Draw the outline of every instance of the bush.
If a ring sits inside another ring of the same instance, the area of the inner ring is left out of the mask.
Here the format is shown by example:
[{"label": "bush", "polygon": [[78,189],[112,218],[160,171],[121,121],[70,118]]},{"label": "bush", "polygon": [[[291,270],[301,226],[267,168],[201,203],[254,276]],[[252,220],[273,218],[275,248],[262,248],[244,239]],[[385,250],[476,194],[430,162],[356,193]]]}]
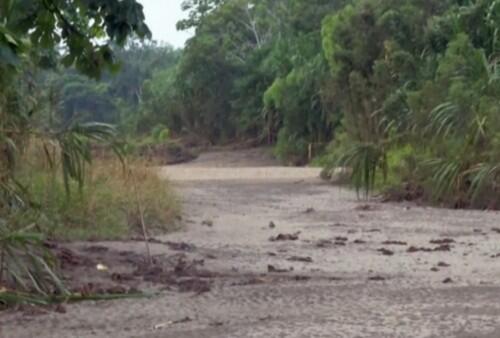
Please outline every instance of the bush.
[{"label": "bush", "polygon": [[156,143],[160,144],[166,141],[170,138],[170,131],[168,128],[161,124],[159,124],[152,129],[151,134],[152,141]]},{"label": "bush", "polygon": [[277,158],[282,161],[290,165],[302,165],[307,163],[308,159],[308,142],[304,139],[290,134],[286,128],[280,130],[278,136],[278,140],[274,151]]},{"label": "bush", "polygon": [[401,185],[405,182],[414,182],[417,178],[417,166],[420,159],[416,150],[412,145],[408,144],[401,146],[394,146],[387,154],[387,160],[388,174],[382,187]]},{"label": "bush", "polygon": [[341,156],[348,150],[348,147],[351,142],[346,132],[341,130],[338,130],[335,135],[335,138],[327,145],[322,154],[318,156],[312,161],[312,165],[322,167],[327,171],[331,171],[333,169],[338,166],[338,161]]}]

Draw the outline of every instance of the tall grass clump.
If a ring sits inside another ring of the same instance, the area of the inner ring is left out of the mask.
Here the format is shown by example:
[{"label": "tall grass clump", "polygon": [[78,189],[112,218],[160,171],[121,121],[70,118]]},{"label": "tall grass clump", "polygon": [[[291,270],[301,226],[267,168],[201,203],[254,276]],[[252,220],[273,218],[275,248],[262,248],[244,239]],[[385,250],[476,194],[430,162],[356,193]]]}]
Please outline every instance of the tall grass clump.
[{"label": "tall grass clump", "polygon": [[143,220],[150,232],[165,232],[175,230],[178,223],[176,219],[179,213],[179,204],[173,191],[168,182],[159,178],[154,171],[141,160],[130,159],[125,162],[115,158],[94,159],[85,174],[84,184],[80,186],[75,182],[71,182],[67,193],[64,180],[58,168],[44,158],[34,160],[33,154],[39,151],[39,145],[34,144],[26,156],[27,165],[20,181],[31,192],[32,200],[44,213],[43,232],[56,239],[69,240],[103,240],[124,239],[141,234]]}]

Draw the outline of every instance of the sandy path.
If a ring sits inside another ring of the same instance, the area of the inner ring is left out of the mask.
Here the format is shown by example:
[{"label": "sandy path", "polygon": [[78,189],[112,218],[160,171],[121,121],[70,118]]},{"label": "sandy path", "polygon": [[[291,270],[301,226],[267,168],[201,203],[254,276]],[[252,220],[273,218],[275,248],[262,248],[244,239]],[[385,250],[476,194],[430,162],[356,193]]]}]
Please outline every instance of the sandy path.
[{"label": "sandy path", "polygon": [[[491,229],[500,226],[500,214],[492,212],[442,210],[397,204],[365,204],[358,201],[351,192],[325,185],[317,179],[317,169],[281,168],[257,151],[248,154],[237,152],[207,154],[190,164],[161,169],[161,174],[175,181],[184,200],[186,229],[160,239],[194,244],[197,249],[188,256],[204,260],[209,270],[236,276],[253,275],[251,280],[243,279],[216,281],[210,291],[199,295],[166,290],[152,299],[89,303],[68,306],[68,312],[21,319],[14,314],[0,319],[0,337],[342,337],[500,337],[500,258],[491,257],[500,253],[500,235]],[[432,250],[440,246],[429,241],[451,239],[449,251],[407,252],[411,246]],[[299,239],[295,241],[270,242],[270,236],[300,232]],[[281,274],[268,272],[268,265],[290,271]],[[106,243],[111,247],[135,247],[134,243]],[[153,244],[153,252],[158,255],[168,250],[163,246]],[[310,262],[289,261],[293,257],[310,258]],[[387,240],[406,242],[401,245],[383,244]],[[191,321],[174,323],[188,316]],[[211,221],[213,226],[202,225],[202,221]],[[271,221],[277,226],[272,229],[268,226]],[[385,255],[378,249],[391,250]],[[449,277],[451,283],[442,283]]]}]

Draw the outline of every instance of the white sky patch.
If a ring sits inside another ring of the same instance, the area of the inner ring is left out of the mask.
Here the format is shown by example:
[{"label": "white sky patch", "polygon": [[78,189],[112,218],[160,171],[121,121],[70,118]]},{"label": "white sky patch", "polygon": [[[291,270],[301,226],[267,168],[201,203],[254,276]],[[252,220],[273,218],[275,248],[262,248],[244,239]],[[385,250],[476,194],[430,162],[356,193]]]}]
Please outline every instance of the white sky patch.
[{"label": "white sky patch", "polygon": [[160,42],[166,42],[178,48],[183,48],[186,40],[193,36],[193,32],[181,31],[177,31],[176,27],[176,23],[188,15],[181,10],[181,4],[183,0],[138,0],[144,7],[146,22],[153,34],[153,39]]}]

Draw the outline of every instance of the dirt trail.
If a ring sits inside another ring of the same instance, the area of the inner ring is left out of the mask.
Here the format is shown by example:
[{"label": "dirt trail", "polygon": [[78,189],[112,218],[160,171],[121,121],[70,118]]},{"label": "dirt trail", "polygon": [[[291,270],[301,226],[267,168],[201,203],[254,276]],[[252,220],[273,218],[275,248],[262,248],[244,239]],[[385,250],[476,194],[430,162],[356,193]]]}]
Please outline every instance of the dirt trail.
[{"label": "dirt trail", "polygon": [[[161,169],[161,174],[175,181],[183,198],[186,227],[183,231],[159,238],[152,246],[154,255],[172,255],[179,252],[165,245],[165,241],[190,244],[181,248],[183,259],[202,262],[207,289],[184,293],[169,286],[152,299],[128,300],[68,305],[66,314],[53,313],[27,318],[12,313],[0,320],[0,336],[5,337],[261,337],[500,337],[500,228],[500,214],[493,212],[443,210],[402,204],[383,204],[359,202],[352,192],[323,184],[317,177],[319,171],[308,168],[281,168],[260,150],[249,151],[208,153],[192,163]],[[140,243],[105,243],[109,249],[142,251]]]}]

